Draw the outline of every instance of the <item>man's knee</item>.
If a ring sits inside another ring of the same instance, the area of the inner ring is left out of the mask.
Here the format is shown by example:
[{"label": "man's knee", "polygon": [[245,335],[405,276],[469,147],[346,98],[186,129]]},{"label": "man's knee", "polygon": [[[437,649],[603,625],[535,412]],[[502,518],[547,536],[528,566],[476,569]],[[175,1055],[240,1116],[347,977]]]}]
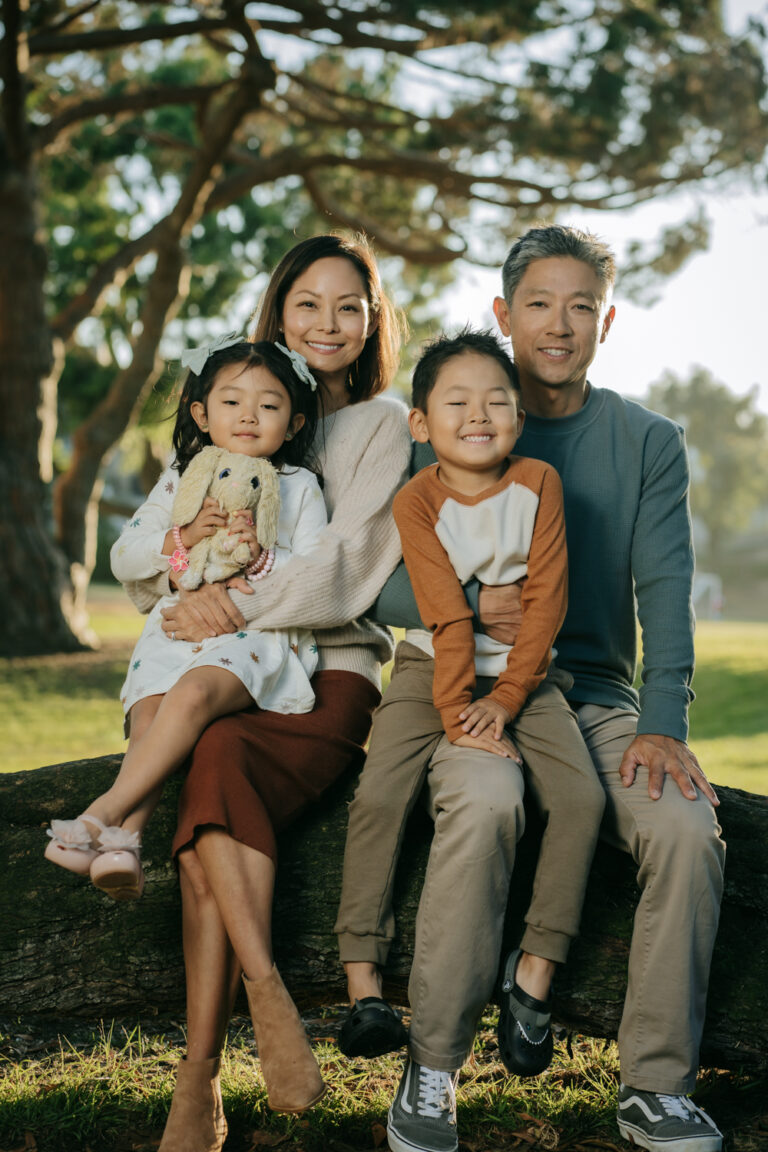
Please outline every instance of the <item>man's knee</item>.
[{"label": "man's knee", "polygon": [[694,801],[689,800],[676,790],[672,781],[667,780],[661,800],[654,802],[642,838],[641,859],[649,864],[657,874],[687,876],[690,887],[695,888],[698,879],[710,885],[721,887],[725,856],[725,847],[713,807],[706,799],[700,796]]}]

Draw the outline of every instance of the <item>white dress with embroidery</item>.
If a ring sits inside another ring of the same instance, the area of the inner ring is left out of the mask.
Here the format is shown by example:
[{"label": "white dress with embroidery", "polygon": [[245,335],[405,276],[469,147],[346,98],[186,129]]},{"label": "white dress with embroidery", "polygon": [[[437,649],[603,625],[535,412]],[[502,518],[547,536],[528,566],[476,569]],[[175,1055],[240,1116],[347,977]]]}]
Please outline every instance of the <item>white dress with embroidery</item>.
[{"label": "white dress with embroidery", "polygon": [[[310,679],[317,666],[317,649],[313,634],[306,629],[284,630],[264,630],[249,626],[237,633],[208,638],[199,643],[170,639],[161,628],[161,611],[179,598],[175,595],[162,598],[152,609],[132,656],[120,697],[126,714],[139,699],[165,693],[190,669],[205,666],[222,667],[240,678],[259,708],[282,713],[310,712],[315,704]],[[168,569],[168,558],[161,553],[166,534],[173,527],[172,508],[180,476],[171,467],[164,472],[147,499],[126,526],[111,550],[112,571],[119,581],[144,579]],[[275,551],[275,569],[287,562],[291,555],[310,553],[327,522],[326,507],[316,477],[306,469],[287,467],[279,473],[281,505],[277,545]]]}]

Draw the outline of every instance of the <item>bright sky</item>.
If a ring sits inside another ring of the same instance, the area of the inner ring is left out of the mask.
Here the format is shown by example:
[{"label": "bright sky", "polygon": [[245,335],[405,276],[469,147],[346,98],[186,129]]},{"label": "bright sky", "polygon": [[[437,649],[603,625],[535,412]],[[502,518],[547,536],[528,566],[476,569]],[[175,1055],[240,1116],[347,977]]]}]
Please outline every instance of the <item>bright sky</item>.
[{"label": "bright sky", "polygon": [[[768,413],[768,361],[761,332],[768,326],[768,192],[752,193],[731,188],[728,192],[683,194],[627,212],[575,213],[561,217],[561,221],[597,232],[620,253],[626,241],[634,238],[652,241],[665,226],[681,222],[696,204],[703,204],[712,221],[710,249],[692,258],[681,271],[660,285],[658,302],[651,307],[638,307],[621,296],[620,280],[615,295],[616,321],[589,374],[593,383],[633,396],[641,395],[667,368],[684,377],[693,365],[703,365],[734,392],[742,394],[758,383],[760,408]],[[454,284],[444,296],[446,327],[466,323],[494,327],[490,303],[500,290],[500,275],[461,264]],[[766,0],[725,0],[725,17],[732,31],[741,31],[749,14],[768,15]]]}]

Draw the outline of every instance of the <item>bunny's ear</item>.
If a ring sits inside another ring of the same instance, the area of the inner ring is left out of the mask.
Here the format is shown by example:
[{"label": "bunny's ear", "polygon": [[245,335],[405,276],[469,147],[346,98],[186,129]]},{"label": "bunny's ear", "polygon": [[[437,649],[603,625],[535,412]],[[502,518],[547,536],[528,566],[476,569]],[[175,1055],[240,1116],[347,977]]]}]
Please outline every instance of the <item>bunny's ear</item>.
[{"label": "bunny's ear", "polygon": [[175,524],[183,526],[192,522],[200,511],[214,473],[221,451],[214,446],[210,445],[203,448],[193,458],[180,479],[176,496],[173,506],[173,519]]},{"label": "bunny's ear", "polygon": [[260,496],[256,514],[256,528],[258,543],[264,548],[271,548],[276,544],[278,532],[280,509],[280,494],[278,473],[268,460],[263,460],[263,466],[260,470]]}]

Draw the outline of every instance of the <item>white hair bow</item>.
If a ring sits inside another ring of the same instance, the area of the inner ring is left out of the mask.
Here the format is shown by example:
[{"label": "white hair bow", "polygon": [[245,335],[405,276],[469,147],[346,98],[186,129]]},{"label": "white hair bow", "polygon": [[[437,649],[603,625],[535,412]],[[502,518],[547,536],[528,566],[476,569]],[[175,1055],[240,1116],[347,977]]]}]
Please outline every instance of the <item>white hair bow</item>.
[{"label": "white hair bow", "polygon": [[186,350],[181,355],[181,367],[189,367],[194,374],[199,376],[203,370],[208,358],[214,353],[230,347],[243,341],[243,337],[235,332],[231,332],[218,337],[209,345]]},{"label": "white hair bow", "polygon": [[308,365],[306,358],[300,353],[294,350],[290,350],[279,342],[275,342],[275,347],[281,351],[288,357],[297,376],[310,387],[311,391],[315,391],[317,387],[317,382],[312,373]]}]

